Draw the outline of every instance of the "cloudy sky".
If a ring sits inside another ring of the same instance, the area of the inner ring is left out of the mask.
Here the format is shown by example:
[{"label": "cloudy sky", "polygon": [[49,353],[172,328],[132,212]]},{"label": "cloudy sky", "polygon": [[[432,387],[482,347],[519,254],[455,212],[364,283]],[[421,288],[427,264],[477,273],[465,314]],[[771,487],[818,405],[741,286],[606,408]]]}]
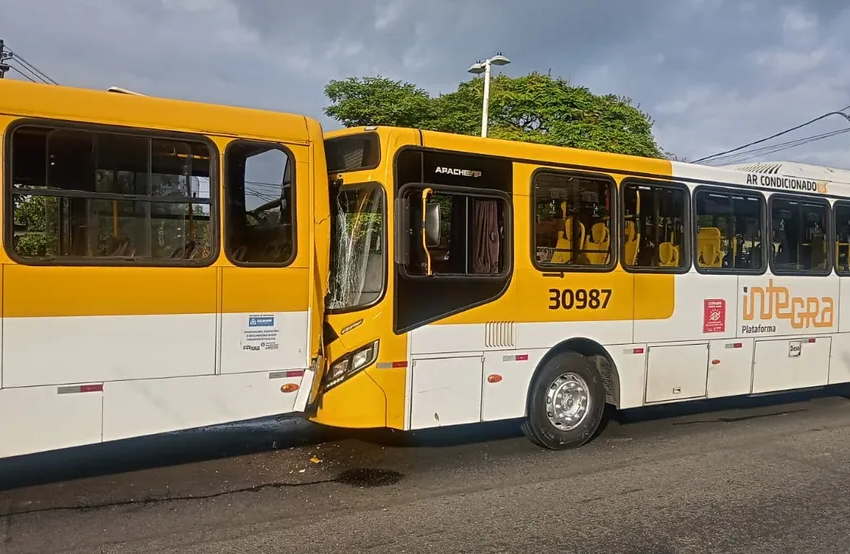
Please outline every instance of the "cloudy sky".
[{"label": "cloudy sky", "polygon": [[[845,0],[791,1],[781,0],[523,0],[355,0],[63,0],[1,0],[0,39],[61,84],[101,88],[116,84],[151,94],[304,113],[319,118],[328,129],[340,126],[323,116],[323,87],[330,79],[377,74],[413,82],[434,93],[454,90],[471,62],[502,50],[513,62],[503,70],[510,75],[547,70],[598,92],[627,95],[653,116],[658,144],[679,156],[694,159],[743,144],[850,105],[850,4]],[[787,159],[850,168],[850,136],[850,132],[765,156],[760,159]],[[847,121],[833,116],[773,142],[795,140],[848,127]]]}]

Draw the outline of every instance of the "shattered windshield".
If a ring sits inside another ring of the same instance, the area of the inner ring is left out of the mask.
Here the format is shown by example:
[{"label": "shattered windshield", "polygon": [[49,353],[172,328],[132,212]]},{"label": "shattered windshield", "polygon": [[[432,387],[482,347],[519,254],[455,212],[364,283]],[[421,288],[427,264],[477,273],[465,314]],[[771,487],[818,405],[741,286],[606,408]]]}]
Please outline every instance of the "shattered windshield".
[{"label": "shattered windshield", "polygon": [[344,187],[337,196],[332,238],[333,250],[329,301],[327,307],[332,310],[346,310],[370,305],[380,298],[384,285],[384,237],[383,190],[379,185]]}]

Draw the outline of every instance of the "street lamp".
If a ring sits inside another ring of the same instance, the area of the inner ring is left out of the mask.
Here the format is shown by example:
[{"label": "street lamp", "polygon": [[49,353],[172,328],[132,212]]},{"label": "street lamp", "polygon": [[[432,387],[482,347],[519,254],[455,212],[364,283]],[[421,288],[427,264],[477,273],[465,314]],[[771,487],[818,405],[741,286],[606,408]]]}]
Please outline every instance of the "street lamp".
[{"label": "street lamp", "polygon": [[488,114],[489,92],[491,65],[501,66],[509,64],[510,60],[499,52],[497,55],[483,61],[479,61],[471,65],[467,72],[478,75],[484,72],[484,93],[483,102],[481,136],[486,138],[488,126]]}]

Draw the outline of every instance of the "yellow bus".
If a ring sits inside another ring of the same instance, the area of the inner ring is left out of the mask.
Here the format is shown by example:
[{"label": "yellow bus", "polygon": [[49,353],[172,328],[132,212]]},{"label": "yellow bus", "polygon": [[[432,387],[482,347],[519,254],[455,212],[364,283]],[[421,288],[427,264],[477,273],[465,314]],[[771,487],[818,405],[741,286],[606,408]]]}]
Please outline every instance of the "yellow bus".
[{"label": "yellow bus", "polygon": [[850,298],[844,279],[850,275],[850,172],[788,163],[721,168],[556,147],[397,128],[362,127],[326,133],[326,151],[332,186],[332,260],[326,338],[328,365],[313,421],[340,427],[413,430],[518,418],[534,443],[553,450],[581,446],[596,433],[606,404],[622,409],[699,399],[761,394],[850,382],[850,319],[839,314]]},{"label": "yellow bus", "polygon": [[320,123],[303,116],[114,93],[0,80],[0,125],[2,200],[0,371],[0,457],[17,455],[305,410],[316,391],[323,362],[321,345],[330,233],[327,175]]}]

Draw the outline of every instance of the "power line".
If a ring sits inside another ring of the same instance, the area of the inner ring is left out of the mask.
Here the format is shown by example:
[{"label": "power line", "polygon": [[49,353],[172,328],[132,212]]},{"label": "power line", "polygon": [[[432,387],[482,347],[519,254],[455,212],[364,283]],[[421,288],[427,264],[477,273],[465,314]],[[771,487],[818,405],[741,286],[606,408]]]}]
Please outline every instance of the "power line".
[{"label": "power line", "polygon": [[31,70],[22,64],[18,64],[14,58],[10,58],[8,61],[9,68],[15,71],[26,78],[32,82],[38,82],[46,84],[49,84]]},{"label": "power line", "polygon": [[820,120],[833,115],[839,115],[850,121],[850,115],[843,112],[850,107],[849,105],[839,111],[834,111],[828,112],[811,120],[762,139],[745,144],[741,146],[708,156],[695,160],[691,163],[698,163],[706,161],[710,159],[719,157],[742,150],[751,146],[765,142],[794,131],[809,125]]},{"label": "power line", "polygon": [[59,85],[59,84],[45,73],[29,62],[19,54],[10,48],[7,47],[6,50],[11,53],[13,59],[19,62],[26,67],[36,74],[44,81],[49,84]]},{"label": "power line", "polygon": [[12,70],[31,82],[36,83],[37,81],[13,65],[8,65],[8,69]]},{"label": "power line", "polygon": [[716,157],[711,160],[711,162],[721,162],[725,163],[745,161],[754,157],[778,152],[801,146],[843,134],[850,133],[850,128],[846,128],[801,138],[776,144]]},{"label": "power line", "polygon": [[[57,85],[58,83],[15,51],[8,47],[2,39],[0,39],[0,79],[4,78],[7,71],[13,70],[32,82],[41,82],[47,84]],[[11,64],[15,61],[16,65]]]}]

